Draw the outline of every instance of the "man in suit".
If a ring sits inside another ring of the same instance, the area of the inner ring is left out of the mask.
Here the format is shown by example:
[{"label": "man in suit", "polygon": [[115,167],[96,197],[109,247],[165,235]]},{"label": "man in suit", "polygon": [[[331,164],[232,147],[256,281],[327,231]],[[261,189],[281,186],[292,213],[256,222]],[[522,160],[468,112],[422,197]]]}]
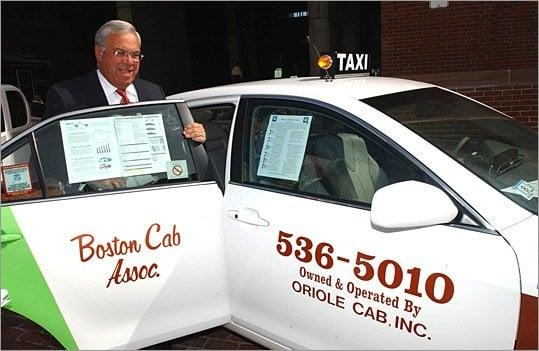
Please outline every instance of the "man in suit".
[{"label": "man in suit", "polygon": [[[98,69],[85,75],[54,84],[48,90],[45,110],[43,115],[43,119],[62,113],[87,108],[109,105],[165,99],[164,89],[157,85],[137,77],[143,56],[141,52],[141,38],[134,26],[127,22],[119,20],[112,20],[101,26],[96,33],[94,51]],[[204,143],[206,139],[206,134],[202,125],[198,123],[192,123],[184,128],[184,136],[200,143]]]}]

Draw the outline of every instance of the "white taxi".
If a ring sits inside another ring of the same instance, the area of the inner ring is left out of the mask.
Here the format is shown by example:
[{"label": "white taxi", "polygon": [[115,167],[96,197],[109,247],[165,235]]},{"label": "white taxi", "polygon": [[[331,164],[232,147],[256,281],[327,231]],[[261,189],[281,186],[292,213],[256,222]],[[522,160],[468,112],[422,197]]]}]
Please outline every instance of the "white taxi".
[{"label": "white taxi", "polygon": [[[41,324],[68,349],[137,348],[222,325],[270,348],[350,349],[492,349],[537,348],[538,255],[537,178],[537,134],[508,117],[480,103],[435,85],[391,78],[352,76],[331,79],[295,78],[237,84],[172,95],[169,100],[83,110],[50,118],[2,145],[1,276],[3,306]],[[204,123],[209,138],[204,146],[182,138],[182,128],[193,119]]]}]

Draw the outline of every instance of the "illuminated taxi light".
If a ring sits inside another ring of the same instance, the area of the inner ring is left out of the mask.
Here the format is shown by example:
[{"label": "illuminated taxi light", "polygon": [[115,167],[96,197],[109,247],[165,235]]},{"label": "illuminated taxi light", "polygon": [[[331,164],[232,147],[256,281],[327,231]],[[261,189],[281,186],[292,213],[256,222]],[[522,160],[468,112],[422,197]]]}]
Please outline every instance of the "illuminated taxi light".
[{"label": "illuminated taxi light", "polygon": [[329,55],[323,55],[319,57],[318,61],[318,65],[321,69],[325,70],[329,69],[332,65],[333,61],[332,57]]}]

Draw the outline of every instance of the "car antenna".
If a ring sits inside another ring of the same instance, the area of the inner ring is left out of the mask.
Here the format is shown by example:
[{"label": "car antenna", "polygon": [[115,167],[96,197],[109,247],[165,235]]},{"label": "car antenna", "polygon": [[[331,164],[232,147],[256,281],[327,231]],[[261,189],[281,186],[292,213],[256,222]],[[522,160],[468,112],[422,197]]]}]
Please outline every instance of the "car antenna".
[{"label": "car antenna", "polygon": [[309,34],[308,36],[307,34],[306,38],[309,44],[312,45],[318,57],[320,57],[320,55],[319,51],[316,46],[313,42],[311,42]]}]

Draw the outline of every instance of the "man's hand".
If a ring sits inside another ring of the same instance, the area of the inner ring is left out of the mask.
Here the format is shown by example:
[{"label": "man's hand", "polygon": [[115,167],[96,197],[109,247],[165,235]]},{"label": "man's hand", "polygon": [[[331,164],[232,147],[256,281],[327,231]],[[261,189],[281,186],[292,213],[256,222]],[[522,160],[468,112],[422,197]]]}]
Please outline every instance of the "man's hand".
[{"label": "man's hand", "polygon": [[206,133],[202,124],[194,122],[186,126],[183,132],[183,133],[185,137],[193,140],[200,143],[204,143],[206,140]]},{"label": "man's hand", "polygon": [[120,177],[118,178],[112,178],[100,180],[89,182],[87,184],[91,189],[96,190],[105,190],[118,189],[122,189],[126,187],[126,182],[125,178]]}]

